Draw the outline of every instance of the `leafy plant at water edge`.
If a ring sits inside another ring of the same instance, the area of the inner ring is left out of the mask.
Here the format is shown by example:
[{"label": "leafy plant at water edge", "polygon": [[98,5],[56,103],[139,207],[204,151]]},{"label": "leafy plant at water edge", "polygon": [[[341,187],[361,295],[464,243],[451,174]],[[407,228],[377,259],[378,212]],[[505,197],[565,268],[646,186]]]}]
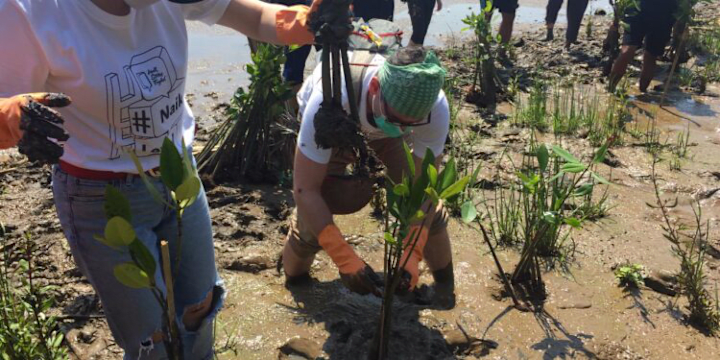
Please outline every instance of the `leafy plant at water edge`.
[{"label": "leafy plant at water edge", "polygon": [[680,260],[680,271],[677,277],[682,293],[688,299],[688,308],[690,312],[689,322],[713,334],[720,332],[720,314],[717,303],[713,305],[713,299],[705,287],[707,279],[704,270],[709,231],[709,222],[702,223],[702,209],[699,203],[693,206],[694,224],[694,229],[691,229],[689,234],[683,232],[681,226],[671,220],[668,208],[677,205],[677,198],[672,205],[662,199],[656,173],[656,164],[660,161],[657,155],[653,155],[653,159],[651,179],[653,183],[656,200],[656,205],[648,204],[648,206],[660,210],[664,224],[661,226],[664,232],[663,236],[672,244],[672,251]]},{"label": "leafy plant at water edge", "polygon": [[644,282],[644,267],[639,264],[632,264],[628,263],[617,267],[614,272],[615,276],[619,283],[619,286],[626,287],[640,288]]},{"label": "leafy plant at water edge", "polygon": [[385,282],[378,335],[370,359],[386,360],[391,328],[391,315],[393,299],[408,260],[401,261],[404,251],[412,252],[417,244],[423,226],[429,225],[432,219],[428,214],[432,214],[441,201],[450,201],[464,190],[470,180],[470,176],[466,176],[458,180],[454,158],[450,159],[442,171],[438,171],[435,165],[435,155],[428,149],[419,168],[416,168],[414,156],[408,146],[403,144],[410,174],[404,174],[400,183],[393,183],[389,178],[386,193],[387,211],[385,215],[385,230],[384,235],[385,243],[384,264]]},{"label": "leafy plant at water edge", "polygon": [[213,133],[198,157],[198,167],[202,173],[209,174],[214,180],[242,180],[279,182],[284,179],[291,170],[298,125],[299,123],[286,107],[286,101],[292,97],[291,89],[282,81],[281,68],[285,61],[284,51],[282,47],[262,43],[252,57],[253,64],[247,64],[247,70],[250,75],[250,84],[247,91],[241,88],[237,90],[226,113],[227,118]]},{"label": "leafy plant at water edge", "polygon": [[[129,253],[132,261],[116,265],[114,269],[115,278],[125,286],[135,289],[147,289],[151,291],[163,311],[163,332],[167,335],[164,340],[170,359],[183,359],[182,340],[179,334],[175,315],[172,279],[176,277],[180,264],[183,235],[183,215],[185,210],[195,202],[202,186],[187,148],[183,142],[183,157],[178,151],[172,141],[166,138],[163,143],[160,156],[160,178],[169,191],[169,198],[164,197],[152,183],[135,154],[131,154],[141,178],[150,194],[158,203],[163,204],[175,212],[178,232],[175,245],[176,253],[171,266],[169,256],[163,260],[162,271],[164,273],[166,292],[162,291],[162,286],[156,282],[156,273],[159,264],[147,247],[137,236],[132,226],[132,213],[129,201],[120,190],[110,185],[107,186],[105,196],[105,214],[108,220],[103,234],[94,238],[117,251]],[[167,254],[167,244],[156,244],[163,251],[163,255]]]},{"label": "leafy plant at water edge", "polygon": [[[38,251],[35,243],[28,233],[23,236],[23,250],[13,252],[10,250],[13,246],[6,242],[4,228],[0,223],[0,246],[3,250],[0,259],[0,358],[5,360],[24,359],[42,359],[46,360],[67,359],[67,352],[62,343],[64,338],[55,317],[48,314],[54,303],[54,298],[51,294],[54,286],[42,286],[38,284],[36,277],[34,256]],[[18,262],[11,262],[14,257],[22,257]]]}]

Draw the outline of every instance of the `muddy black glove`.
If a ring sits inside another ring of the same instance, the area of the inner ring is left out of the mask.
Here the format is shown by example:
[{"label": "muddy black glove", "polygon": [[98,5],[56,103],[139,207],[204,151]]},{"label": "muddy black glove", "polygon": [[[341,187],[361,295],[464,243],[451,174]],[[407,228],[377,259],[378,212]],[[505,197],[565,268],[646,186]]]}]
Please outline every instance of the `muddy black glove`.
[{"label": "muddy black glove", "polygon": [[341,280],[345,287],[352,291],[361,295],[372,294],[379,297],[382,297],[382,289],[384,285],[382,278],[367,264],[365,262],[365,266],[355,273],[348,274],[340,273]]},{"label": "muddy black glove", "polygon": [[60,114],[50,107],[64,107],[71,103],[70,98],[63,94],[47,93],[20,94],[11,98],[0,98],[0,149],[7,148],[17,145],[20,153],[26,155],[30,161],[38,161],[44,163],[57,163],[63,154],[62,146],[50,140],[65,141],[70,137],[61,126],[64,122]]},{"label": "muddy black glove", "polygon": [[[312,12],[309,17],[309,28],[315,35],[316,43],[323,43],[328,42],[336,44],[345,43],[353,29],[351,22],[352,13],[350,9],[351,0],[322,0],[317,7],[317,11]],[[315,6],[318,0],[314,0],[313,5]]]}]

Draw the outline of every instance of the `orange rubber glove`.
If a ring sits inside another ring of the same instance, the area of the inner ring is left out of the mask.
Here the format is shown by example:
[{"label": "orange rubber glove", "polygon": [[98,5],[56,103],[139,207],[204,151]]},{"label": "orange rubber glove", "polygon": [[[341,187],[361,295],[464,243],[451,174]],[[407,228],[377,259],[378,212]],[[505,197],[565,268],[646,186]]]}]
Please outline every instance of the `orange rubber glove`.
[{"label": "orange rubber glove", "polygon": [[62,147],[48,138],[63,141],[68,140],[68,135],[60,126],[63,122],[61,115],[49,107],[62,107],[71,104],[70,98],[62,94],[48,93],[33,93],[19,95],[9,98],[0,98],[0,149],[6,149],[17,145],[21,153],[27,155],[31,161],[38,160],[48,162],[56,162],[62,154]]},{"label": "orange rubber glove", "polygon": [[314,43],[314,35],[309,28],[310,15],[317,10],[322,0],[315,0],[311,7],[300,5],[291,6],[286,9],[278,11],[276,15],[276,33],[278,38],[283,44],[292,45],[305,45]]},{"label": "orange rubber glove", "polygon": [[[401,293],[413,290],[417,284],[419,279],[419,262],[422,261],[424,248],[429,238],[429,230],[428,226],[415,225],[410,227],[409,233],[403,241],[406,246],[400,264],[404,264],[407,259],[407,263],[404,268],[405,272],[398,287],[398,291]],[[417,236],[417,242],[414,248],[412,248],[412,240],[413,242]],[[419,237],[416,232],[420,231]]]},{"label": "orange rubber glove", "polygon": [[359,258],[350,245],[344,240],[340,231],[333,223],[325,227],[318,236],[318,241],[320,245],[331,258],[338,268],[341,276],[341,280],[346,287],[352,291],[362,295],[372,293],[377,296],[381,296],[381,291],[377,288],[382,286],[382,281],[369,265]]}]

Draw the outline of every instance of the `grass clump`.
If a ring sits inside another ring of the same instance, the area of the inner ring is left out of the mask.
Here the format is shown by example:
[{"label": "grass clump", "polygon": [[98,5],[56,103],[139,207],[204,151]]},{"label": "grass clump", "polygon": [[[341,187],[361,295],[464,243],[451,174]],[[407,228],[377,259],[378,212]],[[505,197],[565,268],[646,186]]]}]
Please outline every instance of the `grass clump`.
[{"label": "grass clump", "polygon": [[54,305],[54,298],[51,294],[55,287],[39,284],[36,272],[34,256],[37,252],[36,244],[27,233],[23,238],[22,249],[10,250],[14,246],[5,241],[1,223],[0,226],[0,243],[3,249],[0,260],[0,359],[38,359],[51,360],[67,358],[67,352],[63,344],[64,337],[58,326],[56,318],[48,313]]}]

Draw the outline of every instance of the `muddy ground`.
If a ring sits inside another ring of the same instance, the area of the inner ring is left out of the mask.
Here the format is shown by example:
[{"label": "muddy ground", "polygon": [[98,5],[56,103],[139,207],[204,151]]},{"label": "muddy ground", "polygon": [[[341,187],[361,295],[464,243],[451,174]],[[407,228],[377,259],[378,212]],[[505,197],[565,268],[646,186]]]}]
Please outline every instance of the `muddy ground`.
[{"label": "muddy ground", "polygon": [[[450,224],[456,279],[457,306],[451,310],[439,310],[430,305],[397,302],[391,359],[566,359],[715,359],[720,357],[720,339],[706,336],[687,323],[686,299],[664,295],[648,288],[627,292],[618,287],[612,269],[625,261],[642,264],[651,272],[675,272],[680,266],[662,235],[659,213],[645,204],[655,202],[650,178],[651,158],[637,139],[627,136],[624,145],[611,149],[611,160],[599,168],[614,183],[609,189],[609,215],[571,234],[576,248],[568,263],[569,271],[551,270],[545,275],[548,297],[541,312],[522,313],[512,309],[510,300],[502,297],[495,264],[477,233],[453,219]],[[294,358],[363,359],[375,330],[380,299],[348,293],[338,281],[337,272],[328,257],[321,253],[313,266],[313,285],[287,289],[275,268],[294,202],[289,188],[269,185],[224,184],[207,189],[215,233],[217,261],[228,290],[226,305],[217,322],[216,343],[219,359],[263,359]],[[0,222],[5,223],[7,246],[17,246],[23,232],[29,231],[40,250],[35,259],[46,283],[58,285],[56,312],[75,359],[120,359],[122,353],[112,340],[95,293],[75,267],[56,216],[51,194],[49,168],[29,166],[15,152],[0,153]],[[677,90],[670,95],[671,106],[656,115],[663,139],[681,130],[690,129],[691,157],[683,162],[681,171],[671,171],[666,162],[657,166],[665,196],[680,198],[672,213],[680,222],[690,219],[692,199],[698,199],[711,226],[706,272],[712,293],[720,277],[720,191],[720,160],[716,140],[720,108],[717,84],[705,96]],[[562,25],[558,25],[556,40],[550,44],[539,41],[545,31],[536,24],[523,25],[514,66],[499,72],[527,80],[542,62],[549,77],[572,77],[594,89],[602,89],[599,53],[604,17],[594,17],[596,26],[589,39],[582,30],[581,43],[566,51],[562,47]],[[506,163],[498,161],[504,150],[516,156],[523,152],[529,138],[528,130],[513,128],[508,121],[496,121],[511,113],[511,105],[500,104],[497,117],[460,100],[459,122],[483,136],[472,148],[474,158],[481,159],[483,184],[500,184],[511,175]],[[366,208],[361,213],[335,218],[346,237],[364,259],[376,269],[382,269],[381,227]],[[210,128],[215,110],[229,94],[207,92],[213,85],[212,78],[189,89],[200,113],[203,124]],[[643,129],[647,121],[641,110],[654,110],[660,93],[639,94],[633,86],[630,91],[636,129]],[[543,140],[557,142],[577,155],[590,156],[592,149],[586,139],[572,137],[556,139],[546,135]],[[453,76],[467,82],[467,66],[444,51],[443,60]],[[503,248],[498,253],[508,272],[518,258],[517,248]],[[235,64],[214,73],[223,81],[242,79]],[[421,284],[432,284],[431,275],[422,267]],[[664,62],[656,80],[662,81],[670,64]],[[200,74],[208,70],[199,65],[193,68]]]}]

